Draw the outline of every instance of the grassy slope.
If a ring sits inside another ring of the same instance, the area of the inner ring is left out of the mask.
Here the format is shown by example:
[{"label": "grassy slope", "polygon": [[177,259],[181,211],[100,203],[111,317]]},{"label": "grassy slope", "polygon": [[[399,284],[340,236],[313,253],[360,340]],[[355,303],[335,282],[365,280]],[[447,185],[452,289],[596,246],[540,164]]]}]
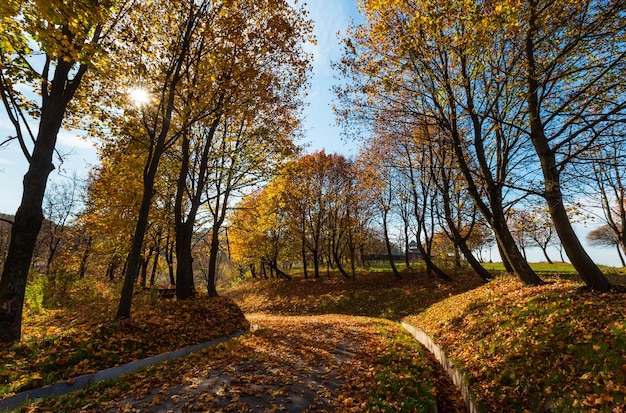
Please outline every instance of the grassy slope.
[{"label": "grassy slope", "polygon": [[[427,331],[445,349],[468,379],[479,404],[484,411],[623,411],[626,392],[626,295],[619,293],[600,294],[585,292],[577,282],[543,276],[551,282],[541,287],[525,287],[511,277],[503,277],[483,286],[473,277],[457,277],[455,283],[443,284],[423,276],[407,276],[398,283],[387,274],[369,274],[354,280],[309,280],[295,279],[289,282],[272,280],[248,281],[226,293],[246,311],[298,314],[338,313],[402,319]],[[571,273],[571,266],[560,266],[558,272],[562,274]]]},{"label": "grassy slope", "polygon": [[424,312],[407,317],[406,321],[420,327],[435,338],[465,374],[478,401],[488,411],[557,411],[561,412],[584,411],[625,411],[624,398],[626,392],[626,319],[623,312],[626,307],[626,295],[619,293],[600,294],[583,291],[579,284],[565,280],[555,280],[546,285],[537,287],[523,287],[520,282],[510,277],[503,277],[477,289],[449,298],[434,305]]}]

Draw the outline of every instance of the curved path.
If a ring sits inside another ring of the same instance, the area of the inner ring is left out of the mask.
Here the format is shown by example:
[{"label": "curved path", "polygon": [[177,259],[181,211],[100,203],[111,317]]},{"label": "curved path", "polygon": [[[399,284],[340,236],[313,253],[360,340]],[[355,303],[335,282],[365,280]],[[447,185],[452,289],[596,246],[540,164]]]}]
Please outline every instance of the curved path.
[{"label": "curved path", "polygon": [[[142,372],[126,376],[111,386],[102,385],[87,391],[77,402],[76,411],[135,412],[293,412],[318,411],[337,412],[364,411],[369,397],[371,385],[376,383],[376,374],[383,368],[379,358],[387,349],[381,330],[391,335],[403,333],[398,325],[387,321],[347,316],[317,316],[293,317],[262,315],[247,315],[253,326],[254,332],[193,354],[187,357],[167,362]],[[433,357],[430,362],[434,371],[438,412],[465,412],[463,400]],[[47,401],[29,411],[44,411],[61,407],[68,408],[68,400],[64,398],[57,402]],[[390,403],[402,403],[402,394],[387,394]]]}]

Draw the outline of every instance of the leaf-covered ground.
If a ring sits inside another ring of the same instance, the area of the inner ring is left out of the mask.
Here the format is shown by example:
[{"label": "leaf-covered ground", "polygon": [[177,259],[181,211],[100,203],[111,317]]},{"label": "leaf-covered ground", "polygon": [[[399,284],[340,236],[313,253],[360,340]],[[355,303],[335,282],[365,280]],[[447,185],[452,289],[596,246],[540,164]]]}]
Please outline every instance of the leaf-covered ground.
[{"label": "leaf-covered ground", "polygon": [[[557,278],[540,287],[525,287],[511,277],[502,277],[484,286],[473,276],[456,276],[454,283],[442,283],[422,275],[405,273],[402,281],[396,281],[389,273],[361,275],[355,280],[331,279],[249,280],[225,293],[242,307],[258,330],[183,359],[178,359],[94,388],[25,407],[21,411],[195,411],[431,411],[436,403],[441,412],[464,411],[458,392],[430,356],[393,322],[361,316],[402,319],[425,330],[443,347],[470,382],[472,392],[482,411],[626,412],[626,294],[618,292],[601,294],[584,291],[579,283]],[[3,353],[5,393],[22,380],[29,386],[66,377],[53,375],[64,369],[82,373],[106,367],[122,352],[127,361],[149,355],[147,346],[161,352],[190,345],[209,320],[225,324],[229,333],[248,322],[214,318],[216,314],[240,314],[227,299],[223,307],[201,310],[202,316],[184,324],[192,331],[179,330],[161,346],[159,339],[167,324],[168,313],[174,319],[195,311],[172,301],[135,318],[133,323],[111,324],[95,307],[87,310],[94,321],[81,327],[79,316],[45,311],[38,321],[25,326],[27,340]],[[105,336],[114,344],[107,348]],[[101,360],[90,366],[90,359]]]},{"label": "leaf-covered ground", "polygon": [[200,297],[194,300],[179,302],[172,300],[154,300],[146,299],[142,302],[140,297],[135,304],[132,319],[121,322],[113,321],[115,301],[97,300],[64,310],[41,310],[36,313],[25,314],[22,341],[11,345],[4,345],[0,350],[0,397],[5,398],[17,392],[68,379],[151,356],[172,351],[201,343],[239,331],[247,329],[249,325],[240,309],[229,299]]},{"label": "leaf-covered ground", "polygon": [[233,299],[245,313],[261,312],[288,315],[327,314],[343,314],[385,318],[392,320],[399,320],[406,316],[419,313],[432,304],[450,296],[461,293],[481,285],[481,279],[475,275],[456,275],[454,282],[448,283],[441,282],[438,278],[429,277],[423,274],[403,272],[403,279],[398,281],[389,273],[368,273],[358,274],[356,279],[346,280],[336,274],[330,279],[324,276],[318,279],[312,278],[295,278],[289,281],[281,280],[248,280],[225,292],[227,296]]},{"label": "leaf-covered ground", "polygon": [[407,317],[405,321],[418,326],[435,338],[466,376],[477,401],[485,411],[582,412],[626,412],[626,294],[617,292],[603,294],[590,292],[580,288],[581,284],[558,279],[540,287],[524,287],[515,279],[506,276],[477,289],[451,297],[432,306],[422,313]]},{"label": "leaf-covered ground", "polygon": [[103,411],[107,412],[218,411],[246,412],[251,411],[278,412],[326,411],[343,412],[435,412],[436,399],[446,399],[445,404],[439,403],[439,411],[464,412],[463,400],[438,393],[432,360],[424,355],[424,350],[406,335],[397,324],[383,320],[344,316],[285,317],[259,314],[248,316],[257,331],[178,360],[155,366],[137,374],[128,375],[119,380],[102,384],[94,388],[59,398],[25,406],[22,412]]}]

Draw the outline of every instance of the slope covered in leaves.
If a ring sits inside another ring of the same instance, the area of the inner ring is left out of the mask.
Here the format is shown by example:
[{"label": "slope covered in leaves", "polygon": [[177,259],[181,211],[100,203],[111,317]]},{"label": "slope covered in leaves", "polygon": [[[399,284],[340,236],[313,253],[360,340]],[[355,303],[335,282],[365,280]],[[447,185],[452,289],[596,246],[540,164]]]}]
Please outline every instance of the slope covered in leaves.
[{"label": "slope covered in leaves", "polygon": [[434,337],[468,379],[475,398],[485,411],[536,411],[569,412],[583,411],[620,412],[625,411],[626,381],[626,294],[615,292],[600,294],[586,291],[572,281],[556,280],[538,287],[524,287],[515,279],[507,277],[498,279],[474,290],[454,296],[433,305],[424,312],[407,317],[406,321],[421,328]]},{"label": "slope covered in leaves", "polygon": [[454,282],[444,283],[436,278],[429,277],[420,272],[404,272],[402,280],[395,280],[393,274],[383,272],[359,273],[356,279],[345,280],[339,274],[333,274],[331,278],[325,276],[318,279],[312,278],[295,278],[289,281],[272,279],[268,280],[247,280],[223,293],[233,299],[245,313],[258,312],[288,315],[333,314],[345,314],[398,320],[405,316],[418,313],[434,303],[452,295],[467,291],[481,284],[480,278],[475,275],[459,275],[454,277]]},{"label": "slope covered in leaves", "polygon": [[168,299],[137,297],[132,319],[119,322],[113,321],[116,300],[97,299],[66,309],[48,310],[42,309],[25,317],[22,342],[3,346],[0,352],[0,393],[3,398],[18,392],[123,364],[154,355],[176,350],[246,329],[249,325],[239,308],[230,299],[200,297],[196,299],[182,302]]},{"label": "slope covered in leaves", "polygon": [[[434,411],[439,394],[434,382],[432,361],[423,355],[424,350],[406,335],[397,324],[382,320],[341,316],[290,317],[263,315],[251,315],[250,320],[258,329],[254,332],[172,362],[154,366],[140,373],[127,376],[75,394],[26,406],[20,411],[29,412],[60,411],[138,411],[145,412],[168,411],[232,411],[236,412],[259,411],[273,412],[277,411],[392,412]],[[457,399],[454,404],[438,405],[440,411],[463,412],[463,403]]]}]

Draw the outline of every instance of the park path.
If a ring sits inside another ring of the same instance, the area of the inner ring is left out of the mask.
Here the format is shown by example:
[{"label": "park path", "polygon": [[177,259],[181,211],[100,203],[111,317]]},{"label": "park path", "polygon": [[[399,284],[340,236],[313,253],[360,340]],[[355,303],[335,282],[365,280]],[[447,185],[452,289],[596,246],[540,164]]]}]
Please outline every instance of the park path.
[{"label": "park path", "polygon": [[[380,328],[392,334],[403,334],[397,324],[382,320],[336,315],[312,316],[279,316],[258,314],[247,316],[253,327],[253,332],[183,358],[164,363],[146,371],[126,376],[112,386],[87,390],[86,396],[80,399],[90,401],[75,411],[137,412],[363,412],[369,397],[368,384],[375,383],[377,372],[381,370],[380,356],[386,349]],[[438,412],[465,412],[463,401],[433,358],[432,365],[436,371]],[[400,399],[402,395],[388,395]]]}]

